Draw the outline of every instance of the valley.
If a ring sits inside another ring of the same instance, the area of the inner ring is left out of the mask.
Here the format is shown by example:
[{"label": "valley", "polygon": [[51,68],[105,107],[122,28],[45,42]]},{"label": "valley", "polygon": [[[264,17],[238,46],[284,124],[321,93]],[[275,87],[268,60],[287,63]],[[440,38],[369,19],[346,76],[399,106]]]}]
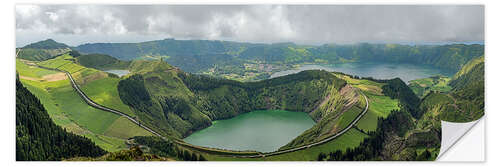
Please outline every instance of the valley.
[{"label": "valley", "polygon": [[[283,45],[268,45],[221,42],[229,48],[253,46],[249,49],[231,50],[233,61],[243,61],[244,72],[230,77],[218,75],[216,68],[229,66],[216,65],[192,73],[183,71],[190,68],[183,65],[179,67],[170,64],[171,60],[176,63],[176,58],[189,51],[169,52],[169,56],[151,54],[146,58],[123,60],[100,53],[85,54],[72,50],[56,56],[33,59],[16,58],[16,67],[21,83],[38,98],[55,124],[73,133],[87,137],[105,150],[111,152],[132,148],[129,141],[139,136],[147,136],[141,142],[153,140],[159,145],[169,145],[165,148],[159,148],[148,142],[138,145],[159,154],[183,160],[179,153],[187,152],[207,160],[317,160],[322,154],[329,153],[323,160],[342,157],[349,159],[351,154],[363,154],[365,158],[396,160],[414,159],[426,155],[427,160],[435,158],[440,146],[434,139],[440,136],[440,120],[461,122],[479,119],[484,113],[484,57],[473,57],[467,62],[462,62],[467,56],[445,69],[434,68],[436,64],[416,65],[387,63],[383,64],[347,61],[343,64],[327,65],[304,65],[310,62],[285,56],[288,63],[282,63],[283,56],[267,57],[264,61],[245,52],[283,50]],[[315,48],[291,47],[296,45],[286,44],[287,48],[308,57]],[[206,56],[216,58],[222,55],[200,50],[199,54],[207,54],[201,57],[193,56],[193,63],[205,62]],[[475,50],[473,45],[456,45],[448,46]],[[213,41],[202,41],[202,46],[211,47]],[[460,66],[455,75],[445,71]],[[376,152],[360,152],[361,148],[368,148]],[[359,45],[377,48],[383,45]],[[194,42],[190,41],[165,41],[168,42]],[[72,80],[79,89],[72,87]],[[153,136],[161,136],[158,142]],[[372,143],[384,143],[382,147]],[[473,80],[483,81],[481,85]],[[159,151],[169,149],[170,153]],[[434,48],[427,46],[418,49]],[[243,136],[245,140],[237,140]]]}]

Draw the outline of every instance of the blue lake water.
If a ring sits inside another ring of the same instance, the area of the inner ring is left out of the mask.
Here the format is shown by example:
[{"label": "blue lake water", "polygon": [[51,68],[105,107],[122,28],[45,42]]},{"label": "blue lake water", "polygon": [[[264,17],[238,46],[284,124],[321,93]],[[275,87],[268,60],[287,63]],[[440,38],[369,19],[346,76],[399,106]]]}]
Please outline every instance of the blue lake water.
[{"label": "blue lake water", "polygon": [[104,71],[106,72],[115,74],[121,77],[122,76],[127,74],[130,73],[128,70],[106,70],[108,71]]},{"label": "blue lake water", "polygon": [[277,72],[271,75],[271,78],[277,77],[300,72],[306,70],[313,70],[317,69],[329,71],[335,71],[358,76],[365,77],[372,77],[378,79],[390,79],[398,77],[407,82],[411,80],[417,79],[424,78],[437,75],[451,76],[454,74],[449,71],[445,71],[431,66],[423,65],[408,64],[396,63],[386,63],[370,62],[368,63],[347,63],[337,64],[315,65],[304,65],[296,69],[289,70]]}]

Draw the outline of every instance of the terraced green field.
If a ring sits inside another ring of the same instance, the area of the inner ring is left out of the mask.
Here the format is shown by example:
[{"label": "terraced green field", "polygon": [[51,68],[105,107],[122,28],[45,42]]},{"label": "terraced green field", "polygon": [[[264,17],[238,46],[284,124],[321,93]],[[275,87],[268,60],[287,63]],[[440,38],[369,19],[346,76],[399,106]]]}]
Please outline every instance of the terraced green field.
[{"label": "terraced green field", "polygon": [[365,94],[368,98],[370,105],[368,110],[366,114],[360,120],[357,124],[357,127],[366,132],[375,131],[377,127],[378,118],[385,118],[389,115],[392,110],[397,110],[399,109],[398,102],[396,99],[391,99],[390,97],[378,95],[369,92],[365,92]]},{"label": "terraced green field", "polygon": [[18,72],[23,74],[23,76],[30,77],[40,78],[43,76],[50,74],[54,74],[57,72],[53,71],[39,68],[32,67],[24,63],[19,59],[16,59],[16,69]]},{"label": "terraced green field", "polygon": [[107,77],[89,82],[84,85],[79,87],[86,93],[86,95],[90,98],[95,102],[104,106],[118,110],[123,112],[131,116],[137,115],[126,105],[121,101],[118,93],[117,86],[120,79],[116,78]]},{"label": "terraced green field", "polygon": [[[53,81],[47,81],[42,79],[45,75],[61,73],[60,72],[48,70],[28,65],[19,60],[16,60],[16,69],[20,75],[21,81],[33,94],[38,97],[55,123],[71,132],[88,137],[98,145],[109,151],[115,151],[127,148],[125,144],[125,140],[131,137],[139,135],[152,135],[131,122],[127,119],[114,114],[93,108],[87,105],[73,89],[68,78],[63,78]],[[112,107],[117,107],[126,111],[131,112],[128,108],[124,108],[124,104],[117,103],[116,98],[111,97],[118,97],[116,90],[111,89],[100,94],[96,93],[101,90],[94,90],[99,84],[104,90],[116,86],[118,78],[105,79],[107,78],[94,81],[86,81],[91,85],[81,85],[81,87],[88,88],[89,92],[91,98],[96,98],[96,102],[101,102]],[[58,67],[62,69],[74,72],[79,71],[87,71],[87,76],[99,71],[92,69],[82,69],[82,66],[74,64],[68,60],[71,57],[62,56],[44,62],[40,62],[39,65],[43,65],[49,67]]]}]

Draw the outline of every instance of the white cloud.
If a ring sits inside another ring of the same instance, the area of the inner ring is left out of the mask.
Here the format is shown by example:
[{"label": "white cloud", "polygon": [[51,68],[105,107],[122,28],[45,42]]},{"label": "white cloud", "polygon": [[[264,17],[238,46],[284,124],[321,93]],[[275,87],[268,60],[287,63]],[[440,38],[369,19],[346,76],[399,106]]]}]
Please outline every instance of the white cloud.
[{"label": "white cloud", "polygon": [[[18,41],[26,41],[33,38],[38,34],[39,38],[50,36],[71,36],[88,37],[87,41],[96,41],[94,37],[107,36],[127,41],[134,40],[127,36],[140,37],[147,40],[151,37],[172,37],[180,39],[215,39],[254,42],[293,42],[317,44],[324,43],[341,43],[375,41],[394,42],[409,42],[430,41],[434,42],[457,41],[484,41],[484,7],[479,5],[473,6],[395,6],[355,5],[351,6],[333,5],[251,5],[245,6],[237,5],[69,5],[16,5],[16,30]],[[76,41],[61,41],[73,44]]]}]

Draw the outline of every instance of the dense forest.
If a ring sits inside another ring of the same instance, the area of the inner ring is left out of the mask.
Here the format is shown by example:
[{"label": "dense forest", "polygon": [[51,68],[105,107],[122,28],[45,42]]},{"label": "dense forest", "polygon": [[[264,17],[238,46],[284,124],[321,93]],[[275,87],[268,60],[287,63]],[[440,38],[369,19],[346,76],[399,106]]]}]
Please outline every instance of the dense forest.
[{"label": "dense forest", "polygon": [[162,139],[158,137],[146,136],[138,136],[133,138],[133,139],[136,144],[146,146],[149,150],[148,152],[153,154],[156,155],[164,157],[174,157],[180,160],[189,161],[206,161],[206,159],[203,155],[184,149],[182,149],[177,146],[172,142],[171,141]]},{"label": "dense forest", "polygon": [[19,79],[16,79],[16,160],[20,161],[31,160],[43,161],[52,160],[60,160],[68,158],[83,156],[84,157],[95,157],[104,155],[107,152],[95,145],[92,141],[87,138],[70,133],[53,123],[47,112],[37,97],[36,97],[23,86]]},{"label": "dense forest", "polygon": [[420,100],[408,86],[401,79],[397,78],[385,81],[387,84],[382,87],[383,91],[384,94],[394,99],[399,99],[401,103],[400,107],[406,108],[403,110],[407,110],[411,115],[417,119],[421,118],[422,112],[418,110],[418,105],[420,102]]}]

